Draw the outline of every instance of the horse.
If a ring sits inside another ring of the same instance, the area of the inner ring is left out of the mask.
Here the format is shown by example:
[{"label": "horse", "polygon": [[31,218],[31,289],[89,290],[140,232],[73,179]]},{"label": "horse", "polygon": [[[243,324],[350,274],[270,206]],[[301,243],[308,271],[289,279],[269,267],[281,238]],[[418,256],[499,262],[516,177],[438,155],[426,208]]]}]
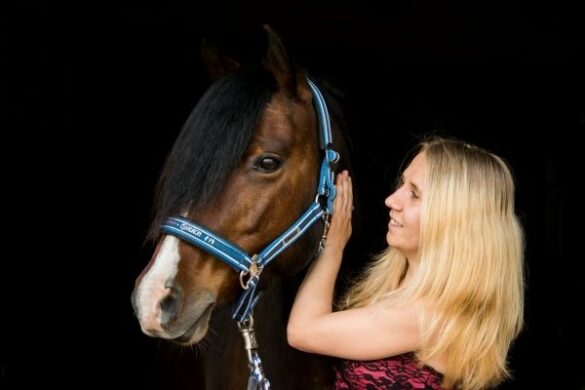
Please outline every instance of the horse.
[{"label": "horse", "polygon": [[[206,241],[228,242],[243,253],[259,253],[294,224],[308,207],[317,203],[317,187],[321,184],[323,153],[319,138],[321,124],[315,106],[318,81],[309,79],[304,69],[293,63],[279,35],[265,25],[267,43],[263,61],[257,65],[244,67],[232,60],[221,58],[216,49],[205,50],[204,58],[218,78],[203,95],[186,121],[166,161],[158,182],[154,216],[149,235],[156,245],[150,261],[136,279],[131,301],[142,331],[147,335],[171,341],[178,345],[203,347],[181,351],[181,364],[167,363],[176,376],[164,387],[218,389],[244,389],[249,381],[250,349],[231,318],[232,308],[243,288],[255,275],[235,271],[224,261],[217,261],[221,254],[202,249],[206,244],[201,237],[202,230]],[[246,309],[253,313],[255,338],[264,373],[275,389],[322,389],[331,387],[333,379],[330,361],[326,358],[291,349],[286,342],[286,323],[294,295],[307,265],[318,253],[327,223],[326,218],[317,218],[316,222],[275,258],[255,280],[262,297],[246,303]],[[347,134],[343,127],[343,119],[333,98],[326,94],[326,100],[331,109],[332,147],[342,156],[337,164],[331,158],[331,169],[350,169]],[[173,235],[168,221],[171,216],[188,227],[182,231],[192,237]]]}]

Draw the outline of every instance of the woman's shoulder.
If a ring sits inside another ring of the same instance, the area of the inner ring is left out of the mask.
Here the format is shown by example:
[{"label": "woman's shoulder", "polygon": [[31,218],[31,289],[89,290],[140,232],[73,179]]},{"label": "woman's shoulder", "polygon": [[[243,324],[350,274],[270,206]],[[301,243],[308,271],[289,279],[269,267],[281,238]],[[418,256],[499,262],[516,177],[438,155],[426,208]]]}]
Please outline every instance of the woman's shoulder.
[{"label": "woman's shoulder", "polygon": [[389,296],[380,300],[372,306],[372,310],[378,313],[382,320],[398,324],[418,334],[420,327],[421,316],[426,310],[424,305],[420,301],[408,299],[405,299],[399,296]]},{"label": "woman's shoulder", "polygon": [[398,355],[405,352],[419,349],[421,340],[420,333],[419,309],[418,305],[403,301],[394,297],[389,297],[380,300],[367,309],[370,313],[369,320],[376,323],[375,327],[376,331],[372,336],[376,339],[378,357],[391,356]]},{"label": "woman's shoulder", "polygon": [[[394,329],[398,325],[402,330],[402,336],[407,335],[410,340],[411,351],[419,351],[423,346],[423,321],[441,321],[436,316],[436,311],[431,308],[423,300],[416,300],[402,299],[399,297],[390,297],[379,302],[383,313],[381,317],[386,321],[393,322],[392,328]],[[425,363],[428,367],[440,372],[444,372],[446,367],[446,356],[435,356]],[[388,356],[402,356],[397,360],[414,358],[414,352],[408,352],[401,355],[389,350],[393,354],[388,354]],[[388,334],[388,337],[394,337],[394,335]],[[435,329],[440,329],[440,326]],[[438,335],[433,336],[438,338]]]}]

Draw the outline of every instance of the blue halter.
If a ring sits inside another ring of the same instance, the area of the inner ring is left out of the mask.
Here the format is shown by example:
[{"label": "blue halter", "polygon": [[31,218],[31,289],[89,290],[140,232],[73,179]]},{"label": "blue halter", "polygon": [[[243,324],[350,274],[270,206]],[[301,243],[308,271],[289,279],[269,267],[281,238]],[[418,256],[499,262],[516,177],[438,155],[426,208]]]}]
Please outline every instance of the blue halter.
[{"label": "blue halter", "polygon": [[[333,166],[339,159],[339,154],[333,149],[330,120],[326,103],[320,91],[312,81],[307,78],[308,83],[313,94],[313,99],[318,121],[320,138],[320,148],[325,153],[320,170],[320,177],[315,200],[308,208],[291,226],[257,254],[251,256],[235,244],[204,227],[182,217],[170,217],[159,227],[162,233],[173,235],[213,255],[240,273],[240,279],[243,290],[233,310],[232,317],[236,320],[246,339],[248,333],[252,333],[253,339],[253,321],[251,313],[260,296],[256,290],[262,270],[281,253],[295,242],[316,222],[320,219],[324,219],[327,225],[329,216],[333,210],[333,201],[336,195]],[[254,339],[246,344],[252,371],[251,380],[255,383],[248,388],[259,388],[266,389],[270,386],[267,379],[262,372],[259,358],[256,352],[256,344]],[[247,275],[248,279],[243,281]]]}]

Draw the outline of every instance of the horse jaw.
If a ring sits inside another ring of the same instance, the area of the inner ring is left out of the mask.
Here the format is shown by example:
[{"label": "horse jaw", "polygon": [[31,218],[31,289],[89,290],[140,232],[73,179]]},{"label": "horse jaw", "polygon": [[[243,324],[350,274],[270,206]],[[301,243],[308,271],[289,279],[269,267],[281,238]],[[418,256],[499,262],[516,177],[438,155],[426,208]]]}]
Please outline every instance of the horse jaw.
[{"label": "horse jaw", "polygon": [[[132,303],[140,324],[142,332],[149,336],[171,340],[180,344],[189,345],[196,343],[204,337],[208,330],[210,317],[216,302],[216,295],[209,291],[203,290],[195,291],[184,294],[181,289],[174,287],[179,270],[179,266],[181,258],[180,249],[180,241],[176,237],[166,236],[158,245],[149,265],[137,279],[136,284],[132,297]],[[175,313],[168,313],[174,309]]]}]

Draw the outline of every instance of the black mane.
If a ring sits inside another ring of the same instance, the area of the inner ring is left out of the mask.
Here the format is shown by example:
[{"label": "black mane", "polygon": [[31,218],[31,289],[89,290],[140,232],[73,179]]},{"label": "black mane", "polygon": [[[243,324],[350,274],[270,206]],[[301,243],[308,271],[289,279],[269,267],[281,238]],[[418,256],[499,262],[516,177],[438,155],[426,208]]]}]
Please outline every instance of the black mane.
[{"label": "black mane", "polygon": [[251,68],[238,71],[214,83],[206,92],[191,113],[183,127],[165,163],[157,188],[154,219],[148,236],[152,239],[157,237],[160,224],[169,216],[177,215],[194,206],[203,207],[218,193],[230,172],[238,165],[262,116],[263,111],[278,86],[270,73],[260,68]]}]

